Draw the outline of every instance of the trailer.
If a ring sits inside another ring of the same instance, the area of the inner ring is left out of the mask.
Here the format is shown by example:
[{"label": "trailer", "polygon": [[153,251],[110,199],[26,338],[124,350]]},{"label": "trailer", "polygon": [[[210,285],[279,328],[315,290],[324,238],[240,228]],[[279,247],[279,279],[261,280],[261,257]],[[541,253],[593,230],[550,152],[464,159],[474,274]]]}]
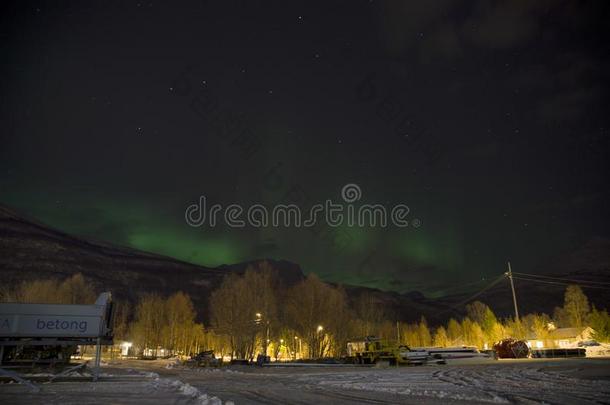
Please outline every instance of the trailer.
[{"label": "trailer", "polygon": [[28,364],[65,365],[69,363],[71,355],[75,353],[79,345],[96,345],[96,358],[95,363],[98,369],[101,352],[101,345],[113,345],[113,316],[114,310],[110,292],[103,292],[92,305],[17,303],[0,303],[0,367],[7,366],[16,366]]}]

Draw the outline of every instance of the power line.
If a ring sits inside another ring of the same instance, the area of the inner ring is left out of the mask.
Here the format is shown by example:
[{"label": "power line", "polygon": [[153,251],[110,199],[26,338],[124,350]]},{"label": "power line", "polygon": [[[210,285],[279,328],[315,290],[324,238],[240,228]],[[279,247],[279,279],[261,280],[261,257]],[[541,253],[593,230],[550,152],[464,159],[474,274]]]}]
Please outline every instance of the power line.
[{"label": "power line", "polygon": [[[554,281],[549,281],[530,278],[520,277],[513,276],[514,279],[517,279],[525,281],[535,282],[548,284],[561,285],[568,285],[575,284],[575,283],[566,282]],[[584,288],[610,290],[610,287],[592,286],[593,285],[576,284],[578,285]]]},{"label": "power line", "polygon": [[458,290],[485,282],[490,281],[487,279],[480,279],[480,280],[464,284],[452,286],[442,292],[447,293],[447,291],[454,291]]},{"label": "power line", "polygon": [[464,300],[454,305],[447,309],[436,314],[438,316],[450,311],[454,310],[459,307],[471,301],[479,296],[497,284],[505,278],[505,273],[499,276],[488,285],[482,289],[478,292]]},{"label": "power line", "polygon": [[549,276],[543,275],[528,274],[528,273],[513,272],[513,274],[526,276],[538,278],[543,278],[555,280],[565,281],[569,281],[577,283],[594,284],[606,285],[610,285],[610,282],[593,281],[579,280],[566,278]]}]

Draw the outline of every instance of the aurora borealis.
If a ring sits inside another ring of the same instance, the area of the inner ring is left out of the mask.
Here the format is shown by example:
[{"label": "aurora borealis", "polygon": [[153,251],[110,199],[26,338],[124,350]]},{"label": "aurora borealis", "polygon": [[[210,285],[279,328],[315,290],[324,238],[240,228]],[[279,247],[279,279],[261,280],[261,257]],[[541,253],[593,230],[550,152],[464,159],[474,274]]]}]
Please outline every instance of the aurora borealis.
[{"label": "aurora borealis", "polygon": [[[390,2],[221,2],[153,3],[132,1],[91,4],[82,2],[46,3],[27,2],[3,3],[2,130],[0,154],[0,203],[66,232],[170,256],[209,267],[267,257],[292,261],[328,280],[403,292],[417,290],[434,295],[502,273],[507,259],[524,272],[546,271],[549,260],[596,237],[609,237],[608,230],[608,73],[610,68],[604,3],[509,2],[505,3],[446,1],[429,4]],[[184,209],[201,195],[221,205],[296,202],[305,209],[327,199],[338,200],[341,187],[349,182],[361,186],[364,203],[406,204],[423,225],[419,229],[342,227],[331,229],[189,227],[184,220]]]}]

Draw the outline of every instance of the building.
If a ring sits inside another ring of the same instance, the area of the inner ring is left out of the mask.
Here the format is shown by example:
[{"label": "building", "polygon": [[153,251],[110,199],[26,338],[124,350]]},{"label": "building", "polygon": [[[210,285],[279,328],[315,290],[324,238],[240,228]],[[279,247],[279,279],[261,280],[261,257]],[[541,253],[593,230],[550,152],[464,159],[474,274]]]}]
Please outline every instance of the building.
[{"label": "building", "polygon": [[550,328],[545,337],[537,336],[528,336],[527,342],[531,349],[554,348],[573,348],[578,347],[580,342],[583,342],[593,340],[592,335],[594,331],[591,327],[583,327],[577,328]]}]

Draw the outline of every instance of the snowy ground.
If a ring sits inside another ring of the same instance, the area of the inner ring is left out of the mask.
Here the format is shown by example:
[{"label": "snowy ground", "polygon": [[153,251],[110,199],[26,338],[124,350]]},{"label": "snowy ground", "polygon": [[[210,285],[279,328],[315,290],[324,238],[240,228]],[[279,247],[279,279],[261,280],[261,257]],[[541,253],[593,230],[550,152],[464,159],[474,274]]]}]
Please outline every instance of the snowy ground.
[{"label": "snowy ground", "polygon": [[[97,382],[93,382],[91,372],[73,372],[52,382],[48,381],[49,374],[43,373],[32,374],[25,376],[31,382],[33,386],[26,386],[12,382],[8,383],[0,383],[0,404],[157,404],[180,404],[219,405],[223,403],[220,399],[203,393],[193,386],[175,379],[160,377],[157,373],[130,369],[122,369],[104,368]],[[230,405],[230,401],[224,403]]]},{"label": "snowy ground", "polygon": [[88,404],[101,403],[132,404],[153,403],[176,404],[217,404],[221,403],[250,404],[339,404],[370,403],[374,404],[421,403],[441,404],[454,403],[548,403],[571,404],[610,403],[610,359],[569,359],[559,360],[532,359],[516,361],[499,361],[486,364],[431,366],[391,368],[337,367],[281,368],[237,367],[218,369],[189,369],[177,366],[167,361],[130,361],[112,362],[104,367],[104,374],[97,384],[76,379],[50,383],[37,383],[41,389],[37,394],[19,384],[0,384],[0,404],[24,403]]}]

